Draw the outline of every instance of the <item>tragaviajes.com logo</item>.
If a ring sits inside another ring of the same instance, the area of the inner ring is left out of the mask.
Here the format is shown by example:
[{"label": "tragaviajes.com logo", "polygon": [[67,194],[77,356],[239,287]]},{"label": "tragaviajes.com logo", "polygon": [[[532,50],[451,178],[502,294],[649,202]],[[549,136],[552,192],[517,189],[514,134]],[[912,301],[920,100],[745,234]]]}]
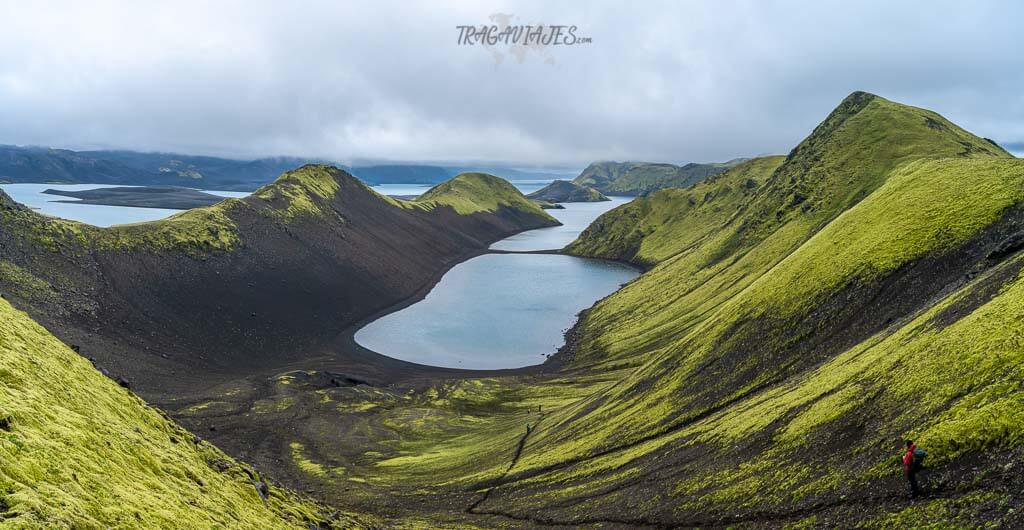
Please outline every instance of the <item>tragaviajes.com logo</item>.
[{"label": "tragaviajes.com logo", "polygon": [[497,65],[504,62],[505,54],[502,50],[506,51],[514,57],[518,63],[523,63],[531,52],[540,55],[546,64],[555,64],[555,60],[550,50],[557,47],[568,47],[591,44],[592,38],[581,33],[577,25],[535,24],[526,24],[512,23],[513,18],[519,18],[511,14],[496,13],[489,16],[491,24],[473,25],[457,25],[458,35],[457,44],[461,46],[480,46],[489,52]]}]

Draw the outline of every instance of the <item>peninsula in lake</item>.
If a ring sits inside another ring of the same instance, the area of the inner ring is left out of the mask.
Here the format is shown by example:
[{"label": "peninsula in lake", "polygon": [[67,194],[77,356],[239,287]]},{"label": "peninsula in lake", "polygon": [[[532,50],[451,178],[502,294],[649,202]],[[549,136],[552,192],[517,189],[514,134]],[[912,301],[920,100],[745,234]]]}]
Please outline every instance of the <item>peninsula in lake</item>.
[{"label": "peninsula in lake", "polygon": [[71,197],[78,200],[63,200],[54,202],[62,202],[97,205],[136,207],[185,210],[216,204],[225,198],[189,188],[173,186],[127,186],[71,191],[67,190],[47,189],[43,193],[53,195]]}]

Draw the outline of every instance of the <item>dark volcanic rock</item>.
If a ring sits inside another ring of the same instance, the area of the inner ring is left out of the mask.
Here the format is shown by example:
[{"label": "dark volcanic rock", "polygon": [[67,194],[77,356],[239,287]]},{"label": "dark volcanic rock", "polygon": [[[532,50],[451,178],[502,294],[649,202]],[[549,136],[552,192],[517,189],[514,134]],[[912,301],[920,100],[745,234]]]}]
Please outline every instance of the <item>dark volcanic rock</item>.
[{"label": "dark volcanic rock", "polygon": [[256,481],[253,485],[261,499],[265,502],[267,502],[269,493],[269,489],[265,481]]},{"label": "dark volcanic rock", "polygon": [[1003,240],[988,254],[988,259],[993,260],[1000,260],[1024,248],[1024,232],[1016,232]]}]

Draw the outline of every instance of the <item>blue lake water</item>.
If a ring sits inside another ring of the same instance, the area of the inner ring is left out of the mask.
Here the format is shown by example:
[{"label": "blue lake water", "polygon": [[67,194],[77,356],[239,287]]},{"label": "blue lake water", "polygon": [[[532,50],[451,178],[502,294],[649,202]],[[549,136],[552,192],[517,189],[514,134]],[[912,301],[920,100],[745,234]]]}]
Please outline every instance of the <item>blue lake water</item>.
[{"label": "blue lake water", "polygon": [[577,238],[579,234],[599,216],[607,211],[630,201],[632,197],[611,197],[611,201],[584,203],[563,203],[564,209],[554,209],[546,211],[561,222],[562,226],[543,228],[520,233],[492,244],[490,248],[495,250],[518,251],[553,250],[561,249]]},{"label": "blue lake water", "polygon": [[[72,185],[50,184],[0,184],[1,188],[14,200],[47,215],[82,222],[96,226],[107,227],[117,224],[128,224],[162,219],[179,212],[181,210],[81,204],[60,201],[75,201],[75,198],[44,194],[45,189],[54,189],[70,191],[79,191],[107,187],[112,185],[84,184]],[[233,192],[210,190],[200,190],[212,194],[227,197],[241,197],[249,194],[244,192]]]},{"label": "blue lake water", "polygon": [[356,333],[355,340],[365,347],[398,359],[435,366],[474,369],[496,369],[522,367],[541,363],[564,343],[564,331],[574,324],[577,314],[638,275],[636,270],[620,264],[560,255],[530,254],[486,254],[460,264],[450,270],[422,301],[373,321]]},{"label": "blue lake water", "polygon": [[[383,354],[407,361],[436,366],[473,369],[494,369],[522,367],[541,363],[564,343],[564,331],[575,323],[578,314],[638,275],[636,270],[619,264],[553,254],[486,254],[458,265],[448,272],[423,300],[372,322],[356,332],[355,340],[363,346]],[[492,249],[521,252],[526,251],[560,249],[572,241],[599,215],[631,199],[617,196],[611,201],[596,203],[565,203],[565,210],[549,210],[564,226],[526,231],[493,244]]]},{"label": "blue lake water", "polygon": [[430,189],[433,185],[419,184],[383,184],[379,185],[369,186],[374,190],[382,195],[397,196],[418,196]]}]

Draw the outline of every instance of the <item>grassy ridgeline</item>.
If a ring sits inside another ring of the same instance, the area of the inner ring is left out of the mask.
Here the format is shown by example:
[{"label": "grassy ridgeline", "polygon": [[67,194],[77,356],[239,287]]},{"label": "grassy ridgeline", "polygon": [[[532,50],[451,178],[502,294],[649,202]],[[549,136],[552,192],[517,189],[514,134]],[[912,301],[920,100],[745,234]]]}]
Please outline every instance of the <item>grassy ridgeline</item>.
[{"label": "grassy ridgeline", "polygon": [[242,241],[235,218],[244,210],[281,222],[291,222],[335,216],[330,203],[343,186],[357,186],[367,193],[395,206],[428,211],[440,206],[448,206],[461,215],[496,212],[502,208],[519,215],[534,216],[547,223],[558,223],[535,204],[528,200],[512,185],[499,177],[481,173],[461,174],[433,188],[415,201],[400,201],[377,194],[364,184],[340,169],[325,165],[306,165],[281,175],[274,182],[255,191],[251,196],[239,199],[229,198],[211,206],[186,210],[161,220],[99,228],[78,222],[46,217],[19,206],[0,192],[0,224],[13,233],[22,234],[49,248],[82,251],[89,249],[135,251],[174,251],[197,255],[234,250]]}]

